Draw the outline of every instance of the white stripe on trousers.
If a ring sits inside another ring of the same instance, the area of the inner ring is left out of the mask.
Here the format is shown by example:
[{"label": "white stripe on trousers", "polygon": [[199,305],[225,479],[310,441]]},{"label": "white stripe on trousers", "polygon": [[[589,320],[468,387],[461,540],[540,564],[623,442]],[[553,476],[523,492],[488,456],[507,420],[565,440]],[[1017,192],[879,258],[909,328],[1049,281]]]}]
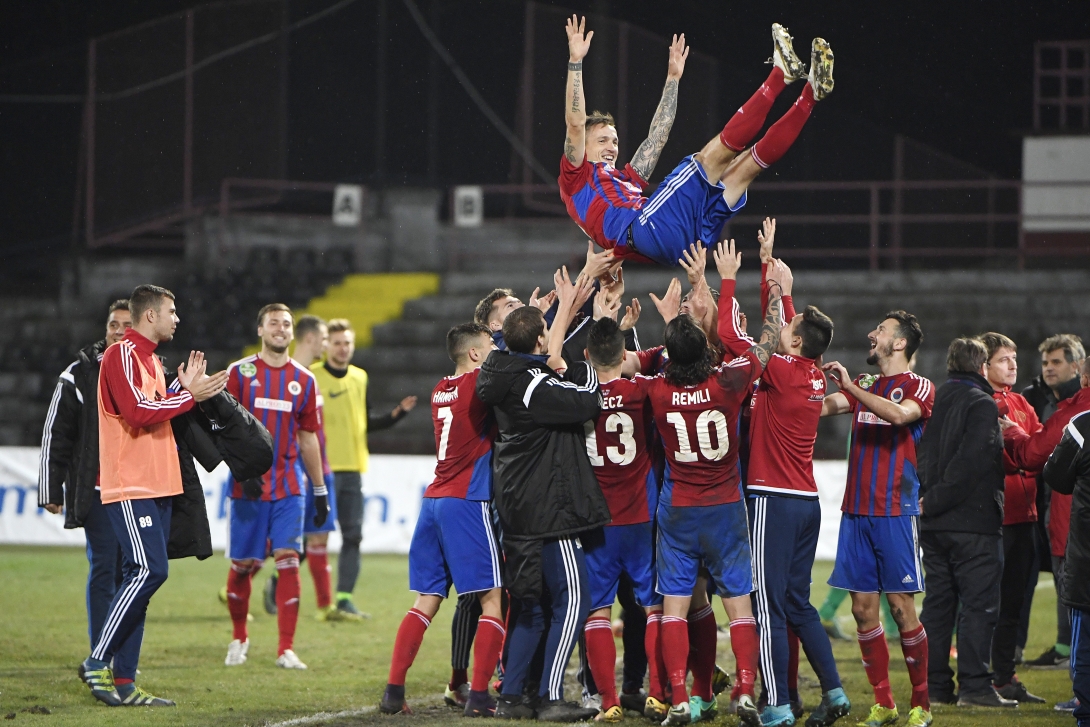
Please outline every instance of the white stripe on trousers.
[{"label": "white stripe on trousers", "polygon": [[496,542],[494,532],[492,526],[490,507],[489,503],[482,501],[481,504],[483,525],[486,532],[490,551],[493,579],[493,588],[497,588],[502,587],[502,577],[500,561],[498,554],[499,548]]},{"label": "white stripe on trousers", "polygon": [[763,673],[762,680],[767,691],[769,704],[775,705],[779,702],[775,676],[771,634],[771,623],[765,579],[765,550],[767,503],[768,498],[757,496],[755,504],[755,529],[753,547],[754,571],[757,577],[756,585],[761,669]]},{"label": "white stripe on trousers", "polygon": [[640,224],[645,224],[650,215],[657,211],[674,193],[679,188],[695,173],[697,166],[695,159],[690,161],[689,166],[669,183],[663,192],[655,197],[648,206],[641,211],[640,220]]},{"label": "white stripe on trousers", "polygon": [[99,642],[92,653],[92,657],[99,660],[104,660],[105,650],[116,633],[121,621],[146,582],[150,574],[142,541],[139,532],[139,527],[133,514],[131,501],[122,501],[120,504],[133,552],[134,559],[140,570],[134,579],[127,585],[108,616],[101,633]]},{"label": "white stripe on trousers", "polygon": [[565,571],[565,577],[568,589],[568,603],[561,634],[550,671],[549,680],[549,698],[553,700],[561,699],[563,695],[563,682],[566,664],[566,658],[562,655],[570,655],[579,632],[578,616],[581,605],[581,584],[574,552],[573,541],[569,539],[560,539],[558,543]]}]

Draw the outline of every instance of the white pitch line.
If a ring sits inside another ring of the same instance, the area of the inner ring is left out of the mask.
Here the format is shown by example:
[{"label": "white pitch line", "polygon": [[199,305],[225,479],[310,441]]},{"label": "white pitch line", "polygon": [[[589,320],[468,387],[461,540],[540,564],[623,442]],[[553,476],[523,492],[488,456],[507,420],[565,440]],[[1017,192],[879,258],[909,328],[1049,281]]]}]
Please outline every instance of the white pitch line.
[{"label": "white pitch line", "polygon": [[358,709],[348,710],[333,713],[331,712],[320,712],[316,714],[280,722],[265,722],[266,727],[295,727],[301,725],[313,724],[324,721],[339,718],[362,716],[374,712],[377,708],[374,706],[369,706]]}]

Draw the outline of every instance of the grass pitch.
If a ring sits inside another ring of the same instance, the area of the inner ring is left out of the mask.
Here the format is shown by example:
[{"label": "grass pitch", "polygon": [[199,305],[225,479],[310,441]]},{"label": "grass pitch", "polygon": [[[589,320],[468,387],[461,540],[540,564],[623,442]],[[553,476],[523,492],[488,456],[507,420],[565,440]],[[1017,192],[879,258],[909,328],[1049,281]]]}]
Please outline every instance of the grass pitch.
[{"label": "grass pitch", "polygon": [[[364,556],[356,603],[374,617],[363,624],[316,622],[313,589],[306,564],[302,567],[303,597],[295,650],[310,669],[304,672],[276,669],[276,620],[261,609],[261,588],[272,569],[267,567],[257,576],[251,606],[256,618],[251,624],[249,662],[231,669],[222,664],[231,635],[230,617],[216,595],[226,580],[228,562],[219,555],[200,563],[192,559],[172,561],[170,579],[152,600],[147,619],[139,683],[153,693],[178,701],[175,709],[109,708],[97,704],[76,675],[76,666],[89,652],[84,601],[87,564],[82,550],[73,548],[0,547],[0,717],[8,717],[13,725],[262,725],[289,722],[341,727],[376,724],[427,727],[465,721],[442,705],[440,696],[449,674],[449,625],[454,603],[445,604],[432,624],[406,684],[415,716],[384,717],[373,712],[384,688],[395,632],[413,597],[407,590],[407,559],[402,556]],[[1019,675],[1031,691],[1049,700],[1048,704],[1005,711],[935,706],[936,726],[1072,725],[1072,717],[1052,711],[1053,704],[1071,697],[1067,672],[1024,670]],[[834,651],[845,687],[854,705],[852,715],[837,724],[852,725],[865,715],[872,699],[855,643],[836,642]],[[1046,573],[1036,593],[1028,655],[1035,656],[1052,644],[1055,633],[1055,596]],[[898,702],[906,714],[910,687],[898,644],[891,644],[891,677]],[[803,663],[803,699],[810,709],[821,699],[813,672]],[[817,563],[814,572],[814,603],[821,603],[831,563]],[[720,642],[720,664],[733,670],[728,642]],[[854,632],[846,603],[839,614],[846,631]],[[721,715],[715,724],[734,725],[737,718]],[[652,724],[631,714],[626,722],[633,725]],[[37,705],[51,710],[49,715],[31,712]],[[716,607],[720,622],[725,621],[720,605]]]}]

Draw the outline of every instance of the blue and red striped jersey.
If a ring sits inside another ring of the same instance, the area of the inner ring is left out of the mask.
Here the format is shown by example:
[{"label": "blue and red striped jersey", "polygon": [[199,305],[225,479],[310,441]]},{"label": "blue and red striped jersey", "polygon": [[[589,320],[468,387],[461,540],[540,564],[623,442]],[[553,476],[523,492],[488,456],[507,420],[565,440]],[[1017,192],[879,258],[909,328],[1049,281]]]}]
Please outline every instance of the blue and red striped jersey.
[{"label": "blue and red striped jersey", "polygon": [[[290,496],[303,494],[306,480],[297,437],[298,431],[321,432],[321,423],[318,405],[319,392],[314,376],[310,371],[293,360],[278,368],[270,366],[255,354],[234,363],[229,368],[228,391],[264,425],[273,439],[274,453],[273,465],[263,477],[262,500],[275,500]],[[242,485],[235,481],[230,495],[234,498],[243,498]]]},{"label": "blue and red striped jersey", "polygon": [[855,384],[868,391],[896,403],[911,400],[918,404],[922,413],[920,418],[906,426],[895,426],[881,418],[845,392],[853,416],[846,488],[842,508],[843,512],[856,515],[883,516],[919,515],[919,478],[916,466],[916,448],[931,413],[934,400],[934,388],[932,382],[911,372],[888,376],[859,376]]},{"label": "blue and red striped jersey", "polygon": [[654,429],[647,394],[637,381],[622,378],[599,384],[602,397],[602,410],[597,419],[584,423],[588,455],[611,515],[611,526],[647,523],[652,519],[657,503],[657,479],[653,470],[652,451]]},{"label": "blue and red striped jersey", "polygon": [[496,436],[496,428],[490,407],[484,404],[475,393],[479,369],[467,373],[442,379],[433,390],[431,402],[437,457],[434,479],[423,495],[428,498],[453,497],[476,501],[489,501],[492,497],[492,444]]},{"label": "blue and red striped jersey", "polygon": [[558,180],[561,197],[570,216],[588,236],[604,249],[612,249],[619,243],[624,246],[627,231],[647,201],[642,192],[648,185],[629,164],[621,171],[607,163],[591,162],[584,157],[583,163],[575,167],[562,155],[560,166],[561,172]]}]

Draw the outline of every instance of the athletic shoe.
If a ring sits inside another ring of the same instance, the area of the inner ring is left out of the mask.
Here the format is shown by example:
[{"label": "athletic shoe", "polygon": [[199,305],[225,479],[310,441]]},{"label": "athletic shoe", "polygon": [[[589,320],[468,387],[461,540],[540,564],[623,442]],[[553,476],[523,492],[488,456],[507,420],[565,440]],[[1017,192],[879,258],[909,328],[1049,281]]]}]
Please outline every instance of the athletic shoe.
[{"label": "athletic shoe", "polygon": [[717,696],[728,689],[732,688],[732,677],[716,663],[714,670],[712,688],[713,694]]},{"label": "athletic shoe", "polygon": [[235,666],[240,665],[246,662],[249,643],[248,638],[245,642],[235,639],[229,644],[228,653],[225,662],[225,666]]},{"label": "athletic shoe", "polygon": [[498,719],[507,719],[512,720],[531,719],[535,719],[535,711],[525,700],[521,695],[512,697],[500,694],[497,700],[494,717]]},{"label": "athletic shoe", "polygon": [[303,663],[291,649],[287,649],[276,660],[276,665],[281,668],[290,669],[307,670],[307,665]]},{"label": "athletic shoe", "polygon": [[[463,712],[464,716],[473,718],[478,717],[493,717],[497,707],[497,701],[491,697],[487,690],[479,692],[476,692],[467,690],[465,704]],[[454,693],[460,695],[461,687]],[[467,687],[470,685],[462,685]]]},{"label": "athletic shoe", "polygon": [[621,692],[619,699],[622,710],[629,710],[639,712],[643,712],[647,697],[646,691],[642,690],[631,693]]},{"label": "athletic shoe", "polygon": [[448,684],[445,689],[444,700],[447,706],[460,709],[464,709],[469,699],[471,689],[469,683],[464,683],[452,690]]},{"label": "athletic shoe", "polygon": [[778,68],[783,72],[785,84],[789,84],[807,76],[807,68],[798,57],[793,47],[792,39],[787,29],[777,23],[772,24],[772,37],[774,45],[773,57],[768,61]]},{"label": "athletic shoe", "polygon": [[834,618],[827,621],[821,621],[822,625],[830,639],[845,641],[854,641],[850,635],[843,631],[837,619]]},{"label": "athletic shoe", "polygon": [[263,603],[265,611],[270,615],[277,615],[276,593],[278,578],[274,573],[266,581],[263,588]]},{"label": "athletic shoe", "polygon": [[1070,666],[1070,657],[1061,655],[1053,646],[1043,653],[1037,658],[1025,663],[1031,668],[1040,669],[1062,669],[1067,670]]},{"label": "athletic shoe", "polygon": [[109,706],[120,706],[122,702],[116,690],[112,669],[104,663],[96,660],[91,660],[89,656],[83,664],[84,672],[82,678],[89,687],[94,698]]},{"label": "athletic shoe", "polygon": [[584,692],[581,702],[582,707],[586,709],[593,709],[597,713],[602,710],[602,698],[600,694],[588,694]]},{"label": "athletic shoe", "polygon": [[126,706],[167,707],[173,707],[177,705],[174,701],[155,696],[145,691],[134,684],[131,684],[127,695],[123,695],[121,705]]},{"label": "athletic shoe", "polygon": [[371,618],[371,614],[365,612],[359,611],[350,599],[345,598],[337,601],[336,609],[344,616],[344,620],[363,620]]},{"label": "athletic shoe", "polygon": [[1036,703],[1045,703],[1046,700],[1029,692],[1023,683],[1016,676],[1012,676],[1011,683],[1001,687],[997,686],[996,690],[1002,698],[1019,702]]},{"label": "athletic shoe", "polygon": [[774,706],[770,705],[765,707],[761,714],[761,723],[762,727],[787,727],[795,724],[796,718],[791,710],[790,705],[784,705]]},{"label": "athletic shoe", "polygon": [[669,706],[660,701],[654,697],[648,695],[642,712],[645,717],[651,720],[661,723],[666,717],[669,711]]},{"label": "athletic shoe", "polygon": [[1073,696],[1070,700],[1054,705],[1054,711],[1072,713],[1079,704],[1079,700]]},{"label": "athletic shoe", "polygon": [[661,723],[663,727],[668,727],[671,725],[686,725],[691,723],[690,705],[687,701],[680,704],[672,706],[669,710],[666,717]]},{"label": "athletic shoe", "polygon": [[849,715],[851,704],[842,687],[836,688],[824,693],[820,704],[811,713],[805,723],[805,727],[828,727],[834,724],[839,718]]},{"label": "athletic shoe", "polygon": [[879,704],[874,704],[864,721],[857,723],[857,727],[882,727],[896,723],[900,717],[897,708],[887,708]]},{"label": "athletic shoe", "polygon": [[412,711],[405,700],[405,690],[404,685],[399,685],[387,684],[379,706],[380,711],[385,714],[402,714],[411,715]]},{"label": "athletic shoe", "polygon": [[815,38],[812,43],[811,63],[808,75],[808,82],[811,86],[815,100],[819,101],[824,99],[833,91],[834,85],[833,73],[834,55],[827,41],[821,38]]},{"label": "athletic shoe", "polygon": [[588,720],[596,716],[599,710],[584,707],[576,703],[560,699],[556,700],[547,700],[542,703],[537,711],[537,721],[563,722],[567,723]]},{"label": "athletic shoe", "polygon": [[994,708],[1018,708],[1018,702],[1001,697],[994,688],[989,688],[981,694],[968,694],[960,693],[957,706],[962,707],[970,707],[974,706]]},{"label": "athletic shoe", "polygon": [[615,705],[606,710],[598,713],[595,718],[595,721],[610,723],[617,723],[623,721],[624,717],[624,713],[622,707],[619,705]]},{"label": "athletic shoe", "polygon": [[920,706],[911,709],[907,717],[906,727],[928,727],[932,724],[933,720],[931,712]]},{"label": "athletic shoe", "polygon": [[760,727],[761,723],[761,718],[760,713],[753,701],[752,695],[741,694],[736,703],[732,704],[733,712],[739,716],[741,722],[752,727]]},{"label": "athletic shoe", "polygon": [[691,722],[697,722],[703,720],[714,720],[718,714],[718,705],[714,696],[711,701],[706,701],[699,697],[695,696],[691,696],[689,702],[690,718]]},{"label": "athletic shoe", "polygon": [[363,619],[340,609],[333,605],[326,606],[328,607],[318,609],[315,615],[315,619],[321,622],[336,622],[359,621]]}]

